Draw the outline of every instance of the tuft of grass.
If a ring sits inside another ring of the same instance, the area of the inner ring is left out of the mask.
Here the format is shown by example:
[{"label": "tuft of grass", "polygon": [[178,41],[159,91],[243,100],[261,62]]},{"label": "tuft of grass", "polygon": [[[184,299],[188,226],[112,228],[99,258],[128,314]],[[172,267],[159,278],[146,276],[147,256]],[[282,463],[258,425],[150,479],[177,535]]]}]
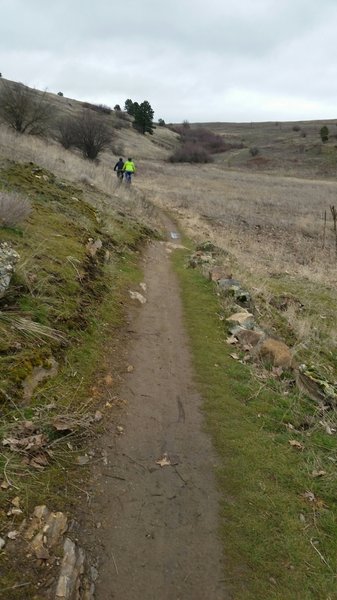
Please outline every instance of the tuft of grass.
[{"label": "tuft of grass", "polygon": [[[173,256],[174,266],[180,280],[186,321],[199,388],[204,398],[204,409],[208,428],[218,452],[217,480],[222,496],[220,513],[221,523],[220,529],[224,547],[224,576],[234,598],[240,600],[269,600],[334,598],[336,584],[337,528],[336,474],[337,446],[335,438],[328,435],[320,423],[321,418],[315,405],[279,380],[268,377],[259,381],[250,367],[235,360],[230,355],[233,351],[224,343],[227,334],[218,316],[222,308],[211,283],[205,280],[197,270],[186,269],[184,252],[176,251]],[[303,445],[303,451],[297,451],[288,443],[294,439]],[[313,477],[314,470],[325,470],[325,476]]]},{"label": "tuft of grass", "polygon": [[14,228],[29,216],[31,209],[30,202],[25,198],[15,193],[0,191],[0,226],[10,228]]}]

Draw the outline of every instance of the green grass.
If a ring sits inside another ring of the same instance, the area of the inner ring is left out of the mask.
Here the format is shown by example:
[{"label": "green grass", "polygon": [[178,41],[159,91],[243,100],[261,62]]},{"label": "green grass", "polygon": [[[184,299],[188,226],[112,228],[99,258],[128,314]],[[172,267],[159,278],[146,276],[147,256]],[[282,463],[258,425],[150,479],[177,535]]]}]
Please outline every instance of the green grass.
[{"label": "green grass", "polygon": [[[337,598],[336,586],[337,558],[337,483],[335,463],[337,454],[335,437],[327,435],[319,425],[314,405],[286,386],[285,382],[271,379],[259,383],[250,367],[231,358],[232,349],[225,342],[227,334],[217,315],[222,308],[211,283],[205,280],[198,271],[185,268],[185,254],[177,250],[173,257],[174,265],[180,279],[187,327],[190,336],[192,353],[199,386],[204,398],[204,408],[208,427],[218,452],[219,459],[217,471],[218,483],[222,494],[221,513],[221,534],[224,546],[224,572],[227,583],[237,600],[303,600]],[[304,451],[297,451],[288,444],[293,438],[304,444]],[[306,429],[300,427],[309,416],[314,417],[315,425]],[[313,469],[327,471],[323,478],[312,478]],[[315,493],[316,501],[311,503],[302,495],[309,491]],[[299,431],[288,431],[287,423],[293,424]]]},{"label": "green grass", "polygon": [[[49,424],[53,416],[65,414],[78,418],[86,414],[94,415],[97,408],[104,412],[107,392],[104,388],[104,375],[119,368],[124,355],[119,346],[125,320],[127,290],[140,281],[142,275],[138,267],[139,254],[137,250],[143,239],[151,234],[150,229],[134,221],[111,215],[100,215],[83,200],[81,191],[58,181],[50,172],[39,170],[47,179],[36,179],[36,165],[12,164],[0,171],[0,186],[7,189],[15,189],[30,197],[33,208],[28,220],[18,229],[0,228],[1,238],[11,243],[21,256],[10,287],[1,303],[0,309],[10,317],[13,311],[45,326],[56,328],[62,335],[63,339],[31,338],[20,334],[9,324],[0,320],[1,337],[0,344],[0,399],[1,405],[0,432],[1,438],[8,436],[18,422],[28,419],[37,423],[50,442],[56,441],[49,466],[40,472],[22,463],[22,456],[3,447],[0,452],[0,480],[8,478],[13,485],[9,490],[0,490],[0,536],[5,537],[7,532],[17,527],[20,521],[12,523],[5,515],[14,496],[19,496],[24,517],[30,517],[35,505],[46,504],[51,511],[66,511],[70,516],[77,513],[79,503],[85,502],[86,468],[76,466],[76,456],[87,451],[89,447],[88,435],[83,431],[64,441]],[[1,590],[16,585],[20,572],[20,581],[33,582],[25,591],[28,596],[36,587],[36,576],[25,556],[27,547],[17,546],[15,560],[8,551],[0,553]],[[38,386],[29,402],[23,402],[23,382],[35,367],[43,366],[51,355],[59,362],[58,374]],[[87,254],[86,245],[89,237],[102,239],[103,247],[94,260]],[[23,597],[23,590],[19,588],[6,593],[6,600],[15,600]],[[105,261],[105,250],[110,251],[110,261]],[[97,427],[94,423],[89,430],[93,436]],[[110,388],[112,396],[118,391],[114,388]]]}]

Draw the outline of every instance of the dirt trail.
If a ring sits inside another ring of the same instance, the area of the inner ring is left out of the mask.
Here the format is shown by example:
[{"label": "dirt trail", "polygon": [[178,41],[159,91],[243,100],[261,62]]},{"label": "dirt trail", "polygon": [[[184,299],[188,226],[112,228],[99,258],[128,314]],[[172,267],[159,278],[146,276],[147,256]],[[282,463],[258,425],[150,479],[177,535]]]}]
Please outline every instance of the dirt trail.
[{"label": "dirt trail", "polygon": [[[207,435],[203,431],[203,417],[200,411],[201,400],[193,383],[193,373],[182,320],[182,308],[177,281],[172,271],[166,244],[158,242],[148,248],[145,258],[145,275],[147,303],[137,309],[132,328],[129,361],[135,370],[127,376],[121,395],[129,402],[120,424],[125,429],[122,435],[115,435],[115,429],[105,436],[104,442],[108,451],[108,463],[102,472],[93,509],[102,525],[98,531],[103,553],[96,590],[96,600],[229,600],[223,581],[223,559],[221,545],[218,539],[218,496],[215,485],[213,470],[216,458]],[[155,462],[167,454],[172,465],[161,467]]]}]

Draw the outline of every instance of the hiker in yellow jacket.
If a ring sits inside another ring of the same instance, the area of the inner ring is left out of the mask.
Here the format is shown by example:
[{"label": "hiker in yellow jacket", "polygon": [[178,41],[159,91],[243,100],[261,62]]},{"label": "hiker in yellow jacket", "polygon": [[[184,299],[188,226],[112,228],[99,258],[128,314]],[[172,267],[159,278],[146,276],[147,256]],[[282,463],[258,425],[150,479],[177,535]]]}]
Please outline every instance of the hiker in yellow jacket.
[{"label": "hiker in yellow jacket", "polygon": [[125,162],[123,167],[123,171],[125,175],[125,179],[126,183],[131,183],[131,179],[133,172],[134,174],[136,170],[134,162],[133,163],[132,158],[128,158]]}]

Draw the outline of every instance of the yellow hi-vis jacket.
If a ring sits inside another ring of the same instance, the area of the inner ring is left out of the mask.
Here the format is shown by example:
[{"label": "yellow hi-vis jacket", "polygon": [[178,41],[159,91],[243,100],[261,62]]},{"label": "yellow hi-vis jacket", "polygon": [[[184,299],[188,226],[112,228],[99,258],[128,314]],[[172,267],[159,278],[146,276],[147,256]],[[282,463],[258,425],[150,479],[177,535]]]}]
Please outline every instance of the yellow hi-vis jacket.
[{"label": "yellow hi-vis jacket", "polygon": [[132,172],[132,173],[136,171],[135,165],[133,161],[125,161],[123,168],[123,171]]}]

